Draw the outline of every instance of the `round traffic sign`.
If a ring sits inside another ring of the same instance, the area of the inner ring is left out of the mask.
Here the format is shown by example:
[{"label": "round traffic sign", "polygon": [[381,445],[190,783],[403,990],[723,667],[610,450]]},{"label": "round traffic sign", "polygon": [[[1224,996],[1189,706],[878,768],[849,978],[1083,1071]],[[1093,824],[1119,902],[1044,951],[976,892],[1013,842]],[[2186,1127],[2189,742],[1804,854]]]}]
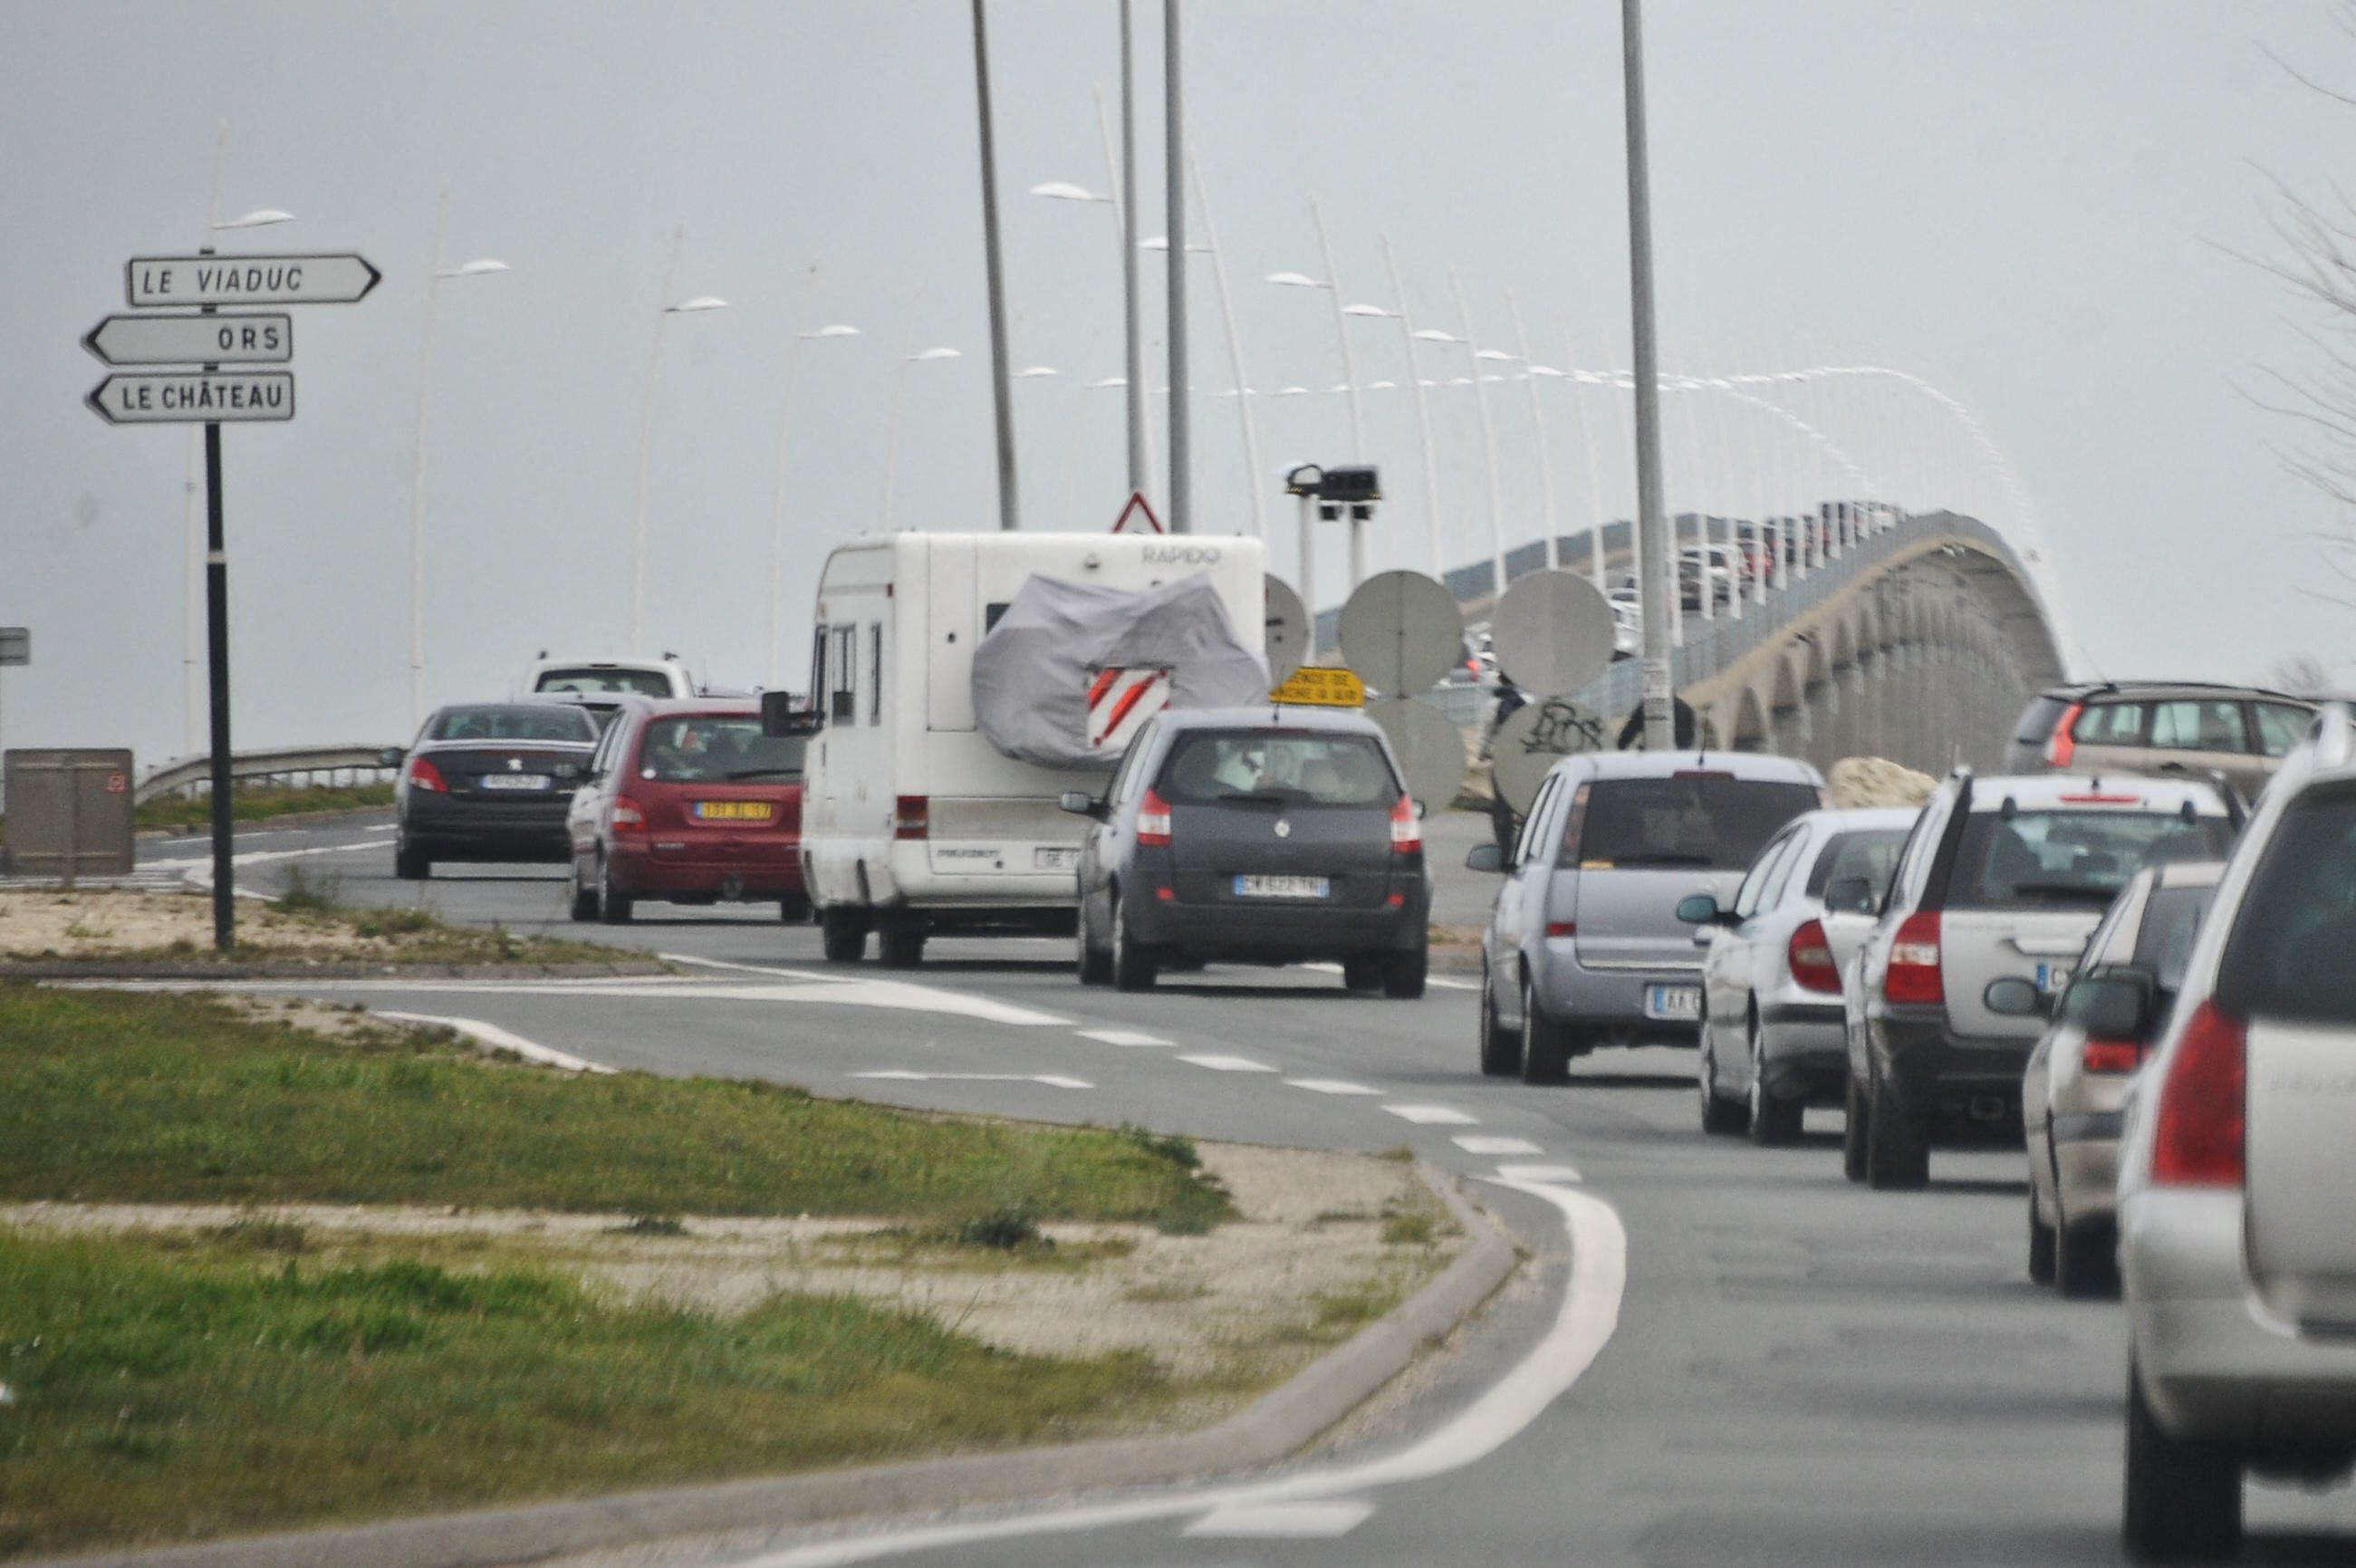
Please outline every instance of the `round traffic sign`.
[{"label": "round traffic sign", "polygon": [[1406,696],[1432,687],[1462,659],[1462,618],[1453,596],[1437,580],[1415,571],[1391,570],[1366,578],[1349,597],[1339,616],[1338,640],[1344,660],[1372,686],[1389,696]]},{"label": "round traffic sign", "polygon": [[1281,685],[1305,662],[1309,653],[1310,622],[1301,596],[1282,579],[1271,574],[1265,575],[1264,648],[1271,689]]},{"label": "round traffic sign", "polygon": [[1464,739],[1456,725],[1437,708],[1410,697],[1388,697],[1369,703],[1364,711],[1386,734],[1404,772],[1408,794],[1430,811],[1443,808],[1454,800],[1467,767]]},{"label": "round traffic sign", "polygon": [[1562,697],[1551,695],[1535,699],[1510,714],[1498,729],[1491,743],[1493,788],[1516,813],[1526,814],[1547,771],[1563,757],[1605,749],[1609,731],[1604,718]]},{"label": "round traffic sign", "polygon": [[1586,577],[1559,569],[1530,573],[1511,583],[1490,617],[1493,646],[1501,671],[1527,693],[1576,693],[1601,675],[1611,663],[1615,645],[1615,622],[1609,603]]}]

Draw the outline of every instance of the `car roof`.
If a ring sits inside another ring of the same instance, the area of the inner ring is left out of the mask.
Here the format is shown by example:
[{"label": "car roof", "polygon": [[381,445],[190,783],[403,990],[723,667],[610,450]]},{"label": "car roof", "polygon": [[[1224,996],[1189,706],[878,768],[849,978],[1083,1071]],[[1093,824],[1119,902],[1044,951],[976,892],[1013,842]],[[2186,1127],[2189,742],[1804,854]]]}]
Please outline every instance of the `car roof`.
[{"label": "car roof", "polygon": [[1383,731],[1359,709],[1304,704],[1256,704],[1237,707],[1165,710],[1159,717],[1165,731],[1208,729],[1312,729],[1381,735]]},{"label": "car roof", "polygon": [[2279,701],[2312,708],[2313,701],[2260,686],[2191,681],[2130,681],[2082,682],[2048,688],[2040,693],[2040,697],[2065,702],[2080,702],[2113,696],[2131,700],[2142,700],[2223,695],[2237,699],[2260,699]]},{"label": "car roof", "polygon": [[[2007,800],[2021,810],[2048,811],[2084,805],[2135,806],[2149,811],[2175,812],[2190,800],[2199,814],[2222,816],[2228,813],[2216,786],[2202,779],[2172,779],[2129,774],[2103,775],[2049,773],[1973,778],[1970,810],[1976,813],[2001,811]],[[2104,797],[2100,800],[2072,799],[2093,796]]]},{"label": "car roof", "polygon": [[1794,821],[1821,826],[1827,833],[1881,829],[1903,831],[1912,827],[1920,815],[1919,807],[1894,808],[1822,808],[1803,814]]},{"label": "car roof", "polygon": [[1803,760],[1759,753],[1682,749],[1660,753],[1634,750],[1577,754],[1566,757],[1550,771],[1587,772],[1595,779],[1661,778],[1698,771],[1730,774],[1747,780],[1803,783],[1822,787],[1825,781],[1815,768]]},{"label": "car roof", "polygon": [[2152,874],[2156,886],[2164,888],[2189,888],[2215,887],[2221,881],[2225,866],[2223,862],[2213,860],[2186,860],[2182,861],[2165,861],[2147,868]]}]

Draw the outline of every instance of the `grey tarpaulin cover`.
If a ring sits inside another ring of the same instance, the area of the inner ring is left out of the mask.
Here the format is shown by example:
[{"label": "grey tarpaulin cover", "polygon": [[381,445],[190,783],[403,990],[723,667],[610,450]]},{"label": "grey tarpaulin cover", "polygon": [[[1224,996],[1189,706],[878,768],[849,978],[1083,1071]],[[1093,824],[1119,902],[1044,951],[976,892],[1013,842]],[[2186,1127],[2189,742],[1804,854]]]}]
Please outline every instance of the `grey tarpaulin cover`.
[{"label": "grey tarpaulin cover", "polygon": [[1237,639],[1211,579],[1200,574],[1151,590],[1129,591],[1032,575],[1027,579],[973,655],[972,693],[978,728],[1003,755],[1054,767],[1113,764],[1119,749],[1094,750],[1088,740],[1089,689],[1098,672],[1108,668],[1159,668],[1170,670],[1170,708],[1233,706],[1265,700],[1270,685],[1262,656]]}]

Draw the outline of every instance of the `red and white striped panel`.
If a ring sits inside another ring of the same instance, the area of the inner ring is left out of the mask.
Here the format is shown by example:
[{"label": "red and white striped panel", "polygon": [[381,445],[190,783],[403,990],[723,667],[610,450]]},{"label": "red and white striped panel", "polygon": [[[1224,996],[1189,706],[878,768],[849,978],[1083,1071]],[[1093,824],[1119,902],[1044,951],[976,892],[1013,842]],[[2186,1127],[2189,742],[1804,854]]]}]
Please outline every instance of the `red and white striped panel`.
[{"label": "red and white striped panel", "polygon": [[1089,688],[1087,731],[1088,744],[1095,750],[1121,751],[1142,724],[1168,705],[1170,695],[1169,670],[1157,667],[1113,668],[1098,671]]}]

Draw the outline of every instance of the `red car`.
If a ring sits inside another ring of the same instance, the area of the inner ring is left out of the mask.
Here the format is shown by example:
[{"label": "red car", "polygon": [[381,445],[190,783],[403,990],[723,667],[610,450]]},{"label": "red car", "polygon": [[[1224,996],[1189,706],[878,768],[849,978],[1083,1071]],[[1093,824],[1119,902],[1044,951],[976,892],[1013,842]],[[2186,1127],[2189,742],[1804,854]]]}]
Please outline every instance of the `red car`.
[{"label": "red car", "polygon": [[641,898],[701,906],[722,901],[776,901],[787,921],[809,918],[798,853],[805,739],[764,736],[757,700],[705,698],[655,702],[626,698],[590,760],[588,777],[574,795],[568,822],[573,919],[627,923]]}]

